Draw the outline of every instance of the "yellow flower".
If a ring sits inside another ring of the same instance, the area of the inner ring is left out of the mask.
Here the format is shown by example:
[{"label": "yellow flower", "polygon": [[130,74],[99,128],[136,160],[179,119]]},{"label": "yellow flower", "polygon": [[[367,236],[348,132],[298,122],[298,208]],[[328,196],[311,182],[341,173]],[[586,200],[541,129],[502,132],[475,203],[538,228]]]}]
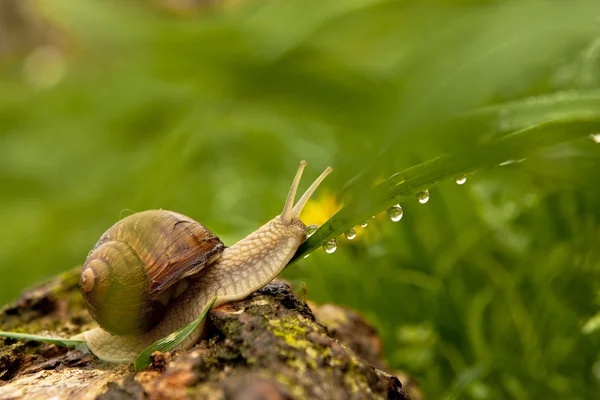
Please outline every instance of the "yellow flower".
[{"label": "yellow flower", "polygon": [[342,204],[339,203],[336,195],[326,190],[322,190],[318,197],[311,199],[306,205],[301,215],[301,219],[308,225],[312,224],[316,224],[320,226],[336,213],[342,208]]},{"label": "yellow flower", "polygon": [[[301,220],[307,225],[314,224],[321,226],[344,206],[338,199],[336,195],[325,189],[321,191],[317,197],[311,199],[306,205],[301,215]],[[379,223],[388,221],[385,212],[377,214],[376,218],[368,218],[366,222],[370,224],[364,228],[359,225],[354,227],[357,233],[357,238],[368,241],[373,241],[378,239],[380,234],[377,226]],[[374,184],[380,183],[383,179],[379,177]]]}]

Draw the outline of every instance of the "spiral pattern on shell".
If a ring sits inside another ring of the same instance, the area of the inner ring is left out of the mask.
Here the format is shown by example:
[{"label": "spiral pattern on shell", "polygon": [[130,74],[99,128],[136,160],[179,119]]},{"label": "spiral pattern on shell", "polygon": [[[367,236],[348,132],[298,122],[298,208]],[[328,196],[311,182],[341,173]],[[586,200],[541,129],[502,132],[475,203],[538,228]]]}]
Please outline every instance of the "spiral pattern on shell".
[{"label": "spiral pattern on shell", "polygon": [[125,335],[135,335],[152,329],[159,321],[170,299],[185,287],[185,279],[216,260],[225,248],[219,238],[199,223],[181,214],[162,210],[150,210],[131,215],[119,221],[103,234],[89,254],[80,274],[80,289],[90,314],[103,329],[114,334]]}]

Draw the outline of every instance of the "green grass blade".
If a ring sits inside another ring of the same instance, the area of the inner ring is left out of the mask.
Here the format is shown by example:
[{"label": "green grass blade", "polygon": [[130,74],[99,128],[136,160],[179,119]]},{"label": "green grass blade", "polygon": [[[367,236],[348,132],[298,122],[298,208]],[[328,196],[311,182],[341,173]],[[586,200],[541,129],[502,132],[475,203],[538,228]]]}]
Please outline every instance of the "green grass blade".
[{"label": "green grass blade", "polygon": [[[464,150],[465,145],[472,142],[482,144],[491,142],[509,134],[526,128],[553,121],[564,121],[600,118],[600,90],[561,91],[550,94],[530,97],[479,108],[424,131],[419,131],[414,135],[424,137],[426,142],[431,139],[437,143],[449,153]],[[401,138],[393,141],[379,158],[372,163],[371,167],[365,170],[342,190],[342,196],[347,197],[361,196],[366,185],[375,180],[392,160],[399,157],[409,157],[410,153],[398,149],[407,149],[413,146],[415,142],[404,143]]]},{"label": "green grass blade", "polygon": [[418,192],[430,188],[439,181],[462,174],[495,166],[504,161],[511,159],[522,159],[544,148],[588,135],[593,132],[600,131],[600,113],[593,115],[565,120],[548,122],[517,131],[506,136],[453,153],[424,162],[392,176],[384,182],[368,190],[357,196],[324,224],[308,239],[300,247],[293,258],[292,262],[315,250],[328,240],[334,238],[363,221],[397,203],[407,199],[413,199]]},{"label": "green grass blade", "polygon": [[[444,127],[454,133],[463,132],[462,140],[476,139],[478,138],[465,136],[464,132],[469,131],[476,135],[487,132],[491,132],[490,138],[536,125],[551,121],[565,121],[584,118],[597,118],[600,114],[600,90],[587,90],[583,91],[560,91],[550,95],[534,96],[510,102],[480,108],[458,118],[448,127]],[[480,141],[486,137],[477,139]]]},{"label": "green grass blade", "polygon": [[138,355],[134,361],[135,370],[140,371],[147,367],[151,362],[151,354],[156,351],[166,352],[171,350],[181,343],[197,328],[214,304],[218,297],[215,296],[198,318],[182,328],[166,337],[159,340],[149,346]]},{"label": "green grass blade", "polygon": [[9,332],[0,331],[0,337],[3,337],[12,339],[25,341],[29,340],[58,345],[59,346],[76,349],[81,349],[85,344],[85,340],[76,340],[56,338],[37,335]]}]

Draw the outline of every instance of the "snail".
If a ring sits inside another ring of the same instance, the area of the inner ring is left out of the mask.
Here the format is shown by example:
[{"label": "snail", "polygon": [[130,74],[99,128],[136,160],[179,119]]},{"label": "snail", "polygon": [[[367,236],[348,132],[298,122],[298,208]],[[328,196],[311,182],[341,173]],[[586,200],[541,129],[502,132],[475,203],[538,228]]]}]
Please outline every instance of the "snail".
[{"label": "snail", "polygon": [[[102,360],[118,363],[129,363],[149,345],[193,321],[216,295],[217,300],[213,307],[229,302],[242,299],[266,285],[280,273],[306,238],[306,226],[298,217],[312,194],[332,169],[328,167],[314,182],[294,205],[296,193],[306,162],[302,161],[295,176],[282,212],[261,227],[230,247],[226,247],[219,238],[199,223],[188,217],[171,211],[152,210],[136,213],[119,221],[103,234],[88,255],[80,274],[80,289],[90,315],[100,325],[73,338],[85,340],[89,349]],[[176,349],[186,349],[191,347],[201,338],[203,327],[201,323]]]}]

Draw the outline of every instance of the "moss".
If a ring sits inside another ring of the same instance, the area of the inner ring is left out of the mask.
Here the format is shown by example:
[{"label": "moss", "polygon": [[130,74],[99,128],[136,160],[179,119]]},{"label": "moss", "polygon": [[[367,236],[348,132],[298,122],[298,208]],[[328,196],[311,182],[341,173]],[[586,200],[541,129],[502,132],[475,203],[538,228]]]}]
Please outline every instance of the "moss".
[{"label": "moss", "polygon": [[[347,347],[338,345],[338,349],[335,353],[331,348],[332,339],[315,322],[305,319],[300,320],[298,317],[289,319],[281,318],[268,320],[268,327],[275,336],[283,339],[278,351],[288,366],[300,376],[325,372],[329,374],[337,374],[343,379],[340,383],[346,387],[349,392],[357,395],[374,394],[370,388],[369,380],[365,376],[365,366],[368,370],[370,366],[364,365]],[[289,378],[281,381],[290,387]]]},{"label": "moss", "polygon": [[360,394],[367,395],[365,394],[373,395],[371,390],[366,379],[358,374],[349,374],[344,376],[344,380],[350,392],[354,394]]},{"label": "moss", "polygon": [[289,356],[286,362],[288,366],[289,366],[300,374],[302,375],[306,373],[307,371],[307,364],[302,360],[298,358],[293,356]]},{"label": "moss", "polygon": [[[299,365],[296,363],[295,367],[305,370],[307,366],[314,369],[318,367],[322,359],[326,357],[325,350],[320,348],[313,343],[306,339],[307,327],[300,326],[295,320],[295,322],[276,320],[270,320],[269,324],[274,335],[284,339],[285,344],[304,353],[303,363],[308,365]],[[285,354],[285,351],[280,351],[289,358],[291,363],[298,360],[295,354]]]},{"label": "moss", "polygon": [[306,328],[300,327],[299,325],[290,323],[283,323],[279,320],[270,320],[268,322],[272,329],[271,331],[277,336],[283,338],[287,344],[293,347],[301,349],[306,349],[311,343],[304,339],[306,332]]},{"label": "moss", "polygon": [[[0,330],[59,337],[69,337],[85,329],[85,325],[91,322],[78,290],[79,272],[77,267],[43,283],[39,286],[25,291],[17,301],[0,309]],[[55,346],[32,341],[17,342],[11,339],[0,338],[0,370],[4,371],[1,379],[8,379],[30,365],[66,352],[66,349],[60,349]]]},{"label": "moss", "polygon": [[43,334],[60,336],[71,335],[87,329],[92,322],[78,289],[79,275],[79,267],[67,271],[54,278],[43,283],[38,287],[25,291],[17,301],[0,309],[0,330],[7,330],[22,333]]},{"label": "moss", "polygon": [[53,293],[57,294],[62,293],[73,294],[73,289],[79,287],[79,275],[81,270],[81,266],[77,266],[61,274],[53,281],[57,283]]},{"label": "moss", "polygon": [[[277,382],[288,391],[292,398],[306,398],[308,397],[304,388],[299,383],[294,381],[290,376],[280,373],[274,375],[275,382]],[[263,371],[262,375],[266,378],[274,378],[270,371]]]}]

